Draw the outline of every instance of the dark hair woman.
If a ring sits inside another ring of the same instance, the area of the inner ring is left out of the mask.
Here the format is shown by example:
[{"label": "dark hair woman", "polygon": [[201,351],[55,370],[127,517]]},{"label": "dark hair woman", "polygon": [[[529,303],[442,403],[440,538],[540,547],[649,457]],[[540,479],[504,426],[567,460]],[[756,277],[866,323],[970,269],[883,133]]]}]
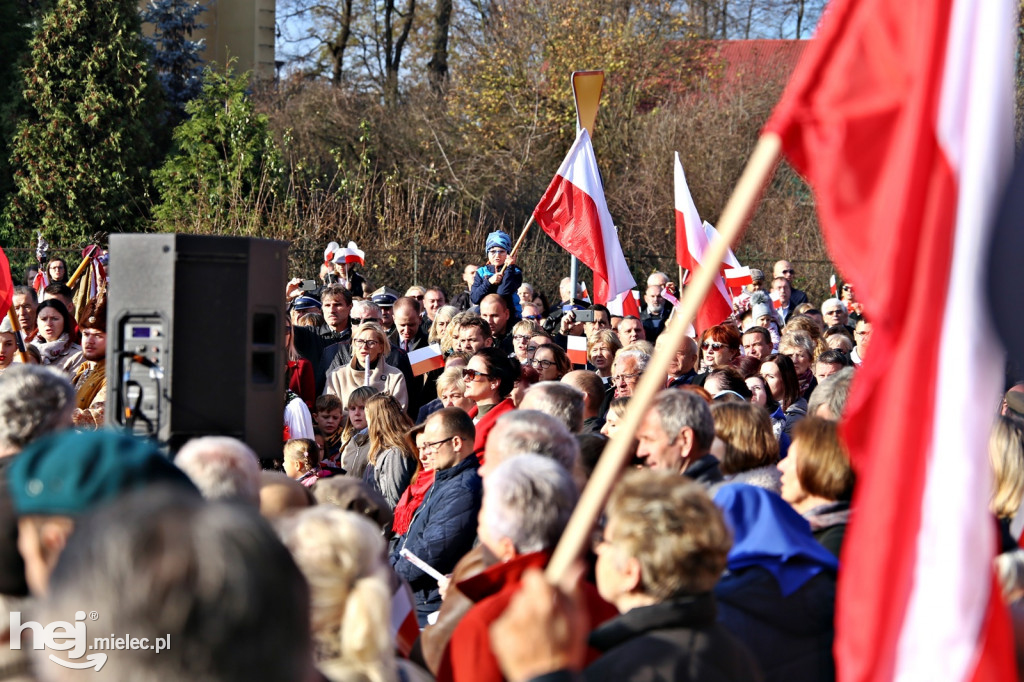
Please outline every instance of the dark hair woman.
[{"label": "dark hair woman", "polygon": [[469,413],[476,425],[476,434],[474,448],[483,463],[487,436],[499,416],[515,408],[510,394],[520,373],[519,362],[511,359],[500,349],[489,347],[479,350],[472,356],[462,374],[466,387],[465,396],[475,403]]},{"label": "dark hair woman", "polygon": [[786,423],[783,430],[788,436],[794,424],[807,414],[807,401],[801,395],[797,375],[792,360],[788,357],[777,353],[770,355],[763,359],[760,372],[772,396],[781,406],[786,417]]},{"label": "dark hair woman", "polygon": [[71,340],[71,333],[74,328],[74,321],[63,303],[54,299],[48,299],[40,304],[36,312],[38,334],[31,343],[39,348],[42,363],[59,369],[71,375],[84,360],[81,352],[82,348]]}]

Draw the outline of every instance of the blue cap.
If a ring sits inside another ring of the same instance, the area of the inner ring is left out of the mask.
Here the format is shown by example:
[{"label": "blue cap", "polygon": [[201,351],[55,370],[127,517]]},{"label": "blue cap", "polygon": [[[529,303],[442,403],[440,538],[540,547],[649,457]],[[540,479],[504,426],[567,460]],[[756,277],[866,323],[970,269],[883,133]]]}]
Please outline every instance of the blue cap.
[{"label": "blue cap", "polygon": [[175,484],[197,495],[196,489],[187,476],[165,457],[154,442],[109,429],[80,432],[67,430],[38,439],[27,446],[9,466],[7,478],[14,510],[18,516],[33,515],[54,515],[77,516],[128,491],[159,483]]},{"label": "blue cap", "polygon": [[512,244],[511,237],[505,233],[500,231],[496,231],[489,234],[486,240],[485,252],[489,252],[492,248],[496,247],[504,249],[507,253],[511,251]]},{"label": "blue cap", "polygon": [[318,308],[322,305],[320,301],[313,297],[309,296],[300,296],[293,300],[292,307],[295,310],[300,310]]}]

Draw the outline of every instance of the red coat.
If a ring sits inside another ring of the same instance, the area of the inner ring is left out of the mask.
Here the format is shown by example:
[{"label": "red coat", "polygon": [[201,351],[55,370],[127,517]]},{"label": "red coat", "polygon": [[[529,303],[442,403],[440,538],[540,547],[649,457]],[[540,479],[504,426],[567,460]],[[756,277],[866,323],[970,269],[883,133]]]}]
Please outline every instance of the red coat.
[{"label": "red coat", "polygon": [[[485,463],[485,448],[487,438],[497,419],[503,414],[515,409],[512,399],[509,397],[498,403],[487,412],[476,424],[474,447],[474,452],[476,452],[481,465]],[[469,412],[469,416],[475,419],[478,413],[478,408],[474,405]]]},{"label": "red coat", "polygon": [[[457,585],[462,592],[476,603],[467,613],[456,627],[440,664],[437,677],[437,682],[500,682],[504,679],[496,659],[490,647],[489,626],[499,618],[520,586],[522,574],[529,568],[543,568],[551,557],[547,551],[518,556],[509,562],[497,564]],[[582,589],[592,628],[619,614],[616,609],[601,598],[592,584],[583,582]],[[587,664],[597,659],[601,652],[588,648]]]},{"label": "red coat", "polygon": [[309,360],[302,358],[296,361],[288,361],[287,366],[290,375],[288,388],[298,395],[312,412],[314,408],[316,394],[314,376],[312,366]]}]

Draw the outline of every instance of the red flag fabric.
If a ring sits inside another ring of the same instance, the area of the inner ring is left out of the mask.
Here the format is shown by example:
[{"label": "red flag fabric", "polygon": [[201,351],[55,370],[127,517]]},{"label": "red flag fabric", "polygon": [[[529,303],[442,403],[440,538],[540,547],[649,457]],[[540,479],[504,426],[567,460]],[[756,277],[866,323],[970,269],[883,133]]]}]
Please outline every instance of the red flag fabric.
[{"label": "red flag fabric", "polygon": [[[720,238],[714,227],[701,220],[688,188],[678,151],[675,155],[674,174],[674,191],[677,243],[677,259],[682,267],[692,272],[696,270],[703,260],[711,238]],[[698,310],[694,324],[698,331],[719,324],[732,314],[731,297],[726,289],[724,279],[719,276]],[[684,248],[685,253],[680,253],[679,248]],[[728,263],[737,267],[740,263]]]},{"label": "red flag fabric", "polygon": [[625,260],[613,221],[608,210],[593,148],[587,131],[582,129],[534,212],[533,216],[539,226],[561,246],[590,268],[594,274],[594,302],[606,305],[634,287],[635,281]]},{"label": "red flag fabric", "polygon": [[836,617],[836,667],[840,681],[904,679],[981,680],[1017,679],[1007,615],[991,576],[997,533],[987,507],[991,488],[986,441],[1000,393],[1002,356],[987,319],[980,265],[996,196],[1011,161],[1015,10],[1013,0],[833,0],[765,131],[780,134],[787,157],[812,185],[823,231],[836,263],[857,289],[873,325],[865,360],[855,380],[842,430],[859,478],[842,554]]},{"label": "red flag fabric", "polygon": [[14,285],[8,259],[2,249],[0,249],[0,308],[5,316],[12,306]]}]

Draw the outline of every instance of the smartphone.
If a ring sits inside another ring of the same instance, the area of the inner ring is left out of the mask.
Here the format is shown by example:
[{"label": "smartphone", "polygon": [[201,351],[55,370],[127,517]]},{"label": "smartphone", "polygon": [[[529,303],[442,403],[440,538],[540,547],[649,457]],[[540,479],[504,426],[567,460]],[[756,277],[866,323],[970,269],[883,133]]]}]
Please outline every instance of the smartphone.
[{"label": "smartphone", "polygon": [[575,310],[575,316],[576,322],[581,323],[594,323],[594,310]]},{"label": "smartphone", "polygon": [[311,292],[317,290],[317,284],[316,280],[308,279],[301,282],[300,289],[303,291]]}]

